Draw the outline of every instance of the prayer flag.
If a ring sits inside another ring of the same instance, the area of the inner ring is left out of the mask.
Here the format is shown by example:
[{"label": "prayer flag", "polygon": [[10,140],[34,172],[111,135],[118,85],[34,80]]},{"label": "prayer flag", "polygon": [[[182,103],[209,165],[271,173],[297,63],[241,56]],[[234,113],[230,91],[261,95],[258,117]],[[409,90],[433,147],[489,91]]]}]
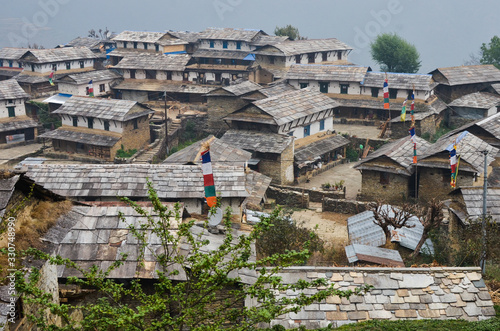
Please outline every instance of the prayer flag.
[{"label": "prayer flag", "polygon": [[93,86],[93,82],[94,81],[90,80],[88,86],[88,93],[90,97],[94,97]]},{"label": "prayer flag", "polygon": [[403,103],[401,114],[401,121],[403,121],[404,122],[406,118],[406,107],[407,99],[405,99],[405,101]]},{"label": "prayer flag", "polygon": [[49,82],[51,86],[54,86],[53,80],[54,72],[50,72],[52,73],[49,75]]},{"label": "prayer flag", "polygon": [[217,201],[214,182],[209,147],[207,149],[201,152],[202,160],[202,170],[204,181],[204,188],[207,204],[210,208],[216,205]]},{"label": "prayer flag", "polygon": [[384,96],[384,109],[390,109],[389,98],[389,94],[388,79],[386,78],[384,82],[383,88]]}]

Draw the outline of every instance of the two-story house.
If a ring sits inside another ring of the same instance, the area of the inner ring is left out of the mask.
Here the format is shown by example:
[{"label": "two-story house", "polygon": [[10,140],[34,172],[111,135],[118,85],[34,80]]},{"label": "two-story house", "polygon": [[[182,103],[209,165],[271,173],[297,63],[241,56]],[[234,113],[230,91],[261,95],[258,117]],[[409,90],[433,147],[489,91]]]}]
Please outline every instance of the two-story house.
[{"label": "two-story house", "polygon": [[37,135],[38,123],[30,118],[26,115],[25,102],[29,97],[29,96],[14,79],[0,81],[0,145],[29,141],[33,141]]},{"label": "two-story house", "polygon": [[64,75],[57,78],[56,82],[58,85],[58,92],[66,94],[84,96],[88,96],[90,93],[90,82],[92,82],[93,92],[94,96],[104,96],[111,95],[112,91],[110,88],[122,80],[122,76],[113,70],[105,69],[107,70],[100,70],[78,73]]},{"label": "two-story house", "polygon": [[22,64],[20,60],[21,56],[26,53],[27,49],[25,48],[18,48],[6,47],[1,49],[0,50],[0,80],[9,79],[19,74],[23,69]]},{"label": "two-story house", "polygon": [[147,107],[134,101],[83,97],[79,96],[72,96],[59,108],[53,112],[62,118],[62,126],[56,130],[47,132],[39,137],[51,139],[53,148],[56,153],[75,154],[105,161],[112,161],[115,157],[117,150],[139,149],[150,143],[149,117],[154,112]]}]

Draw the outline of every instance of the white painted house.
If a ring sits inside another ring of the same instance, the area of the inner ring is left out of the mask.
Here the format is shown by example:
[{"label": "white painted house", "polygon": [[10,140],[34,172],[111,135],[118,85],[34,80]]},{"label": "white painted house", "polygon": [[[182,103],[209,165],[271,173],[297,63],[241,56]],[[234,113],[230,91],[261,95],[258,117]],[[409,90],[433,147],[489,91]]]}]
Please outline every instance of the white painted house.
[{"label": "white painted house", "polygon": [[97,56],[88,47],[68,47],[66,48],[44,49],[29,49],[21,56],[20,60],[25,71],[29,71],[37,73],[48,74],[52,72],[69,70],[78,71],[84,71],[93,70]]},{"label": "white painted house", "polygon": [[82,96],[89,96],[89,82],[92,81],[94,96],[104,96],[112,94],[111,87],[122,79],[122,76],[113,70],[105,69],[107,70],[101,70],[72,74],[68,74],[58,78],[56,81],[58,85],[58,91],[61,93]]},{"label": "white painted house", "polygon": [[333,129],[333,124],[334,110],[338,107],[338,103],[322,93],[308,90],[309,89],[302,89],[284,92],[275,96],[253,102],[225,117],[224,119],[229,122],[232,129],[243,130],[251,130],[289,135],[298,139],[313,135],[319,132],[325,132]]},{"label": "white painted house", "polygon": [[164,80],[179,81],[188,80],[188,76],[184,76],[184,71],[188,62],[191,58],[191,56],[187,54],[177,54],[173,55],[141,53],[124,57],[118,64],[113,67],[113,68],[121,70],[125,79],[149,79]]},{"label": "white painted house", "polygon": [[415,91],[414,96],[416,100],[420,100],[425,101],[434,95],[434,89],[438,85],[433,79],[431,74],[392,73],[375,72],[371,71],[366,73],[365,78],[362,85],[361,94],[366,96],[375,98],[383,96],[383,86],[385,78],[387,77],[389,88],[389,98],[392,99],[410,99],[414,89]]},{"label": "white painted house", "polygon": [[0,144],[9,144],[17,142],[31,141],[35,139],[37,132],[38,123],[33,120],[26,115],[25,102],[29,97],[29,96],[21,87],[15,79],[0,81]]},{"label": "white painted house", "polygon": [[357,66],[351,65],[329,65],[307,64],[292,64],[289,69],[285,77],[288,83],[298,89],[308,88],[313,91],[324,93],[343,94],[357,95],[361,94],[361,88],[366,75],[371,69],[370,67]]}]

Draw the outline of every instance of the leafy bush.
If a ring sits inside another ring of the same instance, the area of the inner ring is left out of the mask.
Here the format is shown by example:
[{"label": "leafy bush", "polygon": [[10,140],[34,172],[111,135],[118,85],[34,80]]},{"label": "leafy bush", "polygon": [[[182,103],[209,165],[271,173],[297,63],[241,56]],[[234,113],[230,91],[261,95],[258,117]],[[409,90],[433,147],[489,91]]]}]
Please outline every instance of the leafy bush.
[{"label": "leafy bush", "polygon": [[359,159],[359,152],[352,147],[350,146],[349,145],[346,149],[346,157],[349,161],[354,162],[358,161]]},{"label": "leafy bush", "polygon": [[117,150],[116,155],[117,157],[122,158],[129,158],[134,155],[137,151],[137,149],[130,149],[126,151],[125,150],[123,144],[121,145],[121,149]]},{"label": "leafy bush", "polygon": [[40,103],[41,102],[30,101],[31,104],[35,105],[38,109],[38,118],[43,127],[49,129],[54,129],[59,127],[63,124],[59,116],[51,114],[49,111],[48,104]]}]

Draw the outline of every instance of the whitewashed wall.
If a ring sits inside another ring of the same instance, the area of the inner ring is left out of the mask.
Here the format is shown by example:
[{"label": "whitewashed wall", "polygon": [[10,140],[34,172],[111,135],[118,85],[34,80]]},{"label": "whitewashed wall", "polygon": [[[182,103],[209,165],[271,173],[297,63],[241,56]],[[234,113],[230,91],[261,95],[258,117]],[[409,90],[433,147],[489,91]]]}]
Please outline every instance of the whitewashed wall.
[{"label": "whitewashed wall", "polygon": [[[123,122],[109,120],[109,132],[123,133]],[[96,118],[94,118],[93,129],[100,130],[104,130],[104,120]],[[73,117],[68,115],[60,115],[62,119],[62,125],[73,126]],[[87,119],[81,116],[77,116],[78,118],[78,127],[88,128],[88,123]]]},{"label": "whitewashed wall", "polygon": [[[86,89],[88,86],[88,84],[79,84],[81,85],[59,82],[58,85],[58,91],[61,93],[65,93],[69,94],[82,96],[86,96]],[[93,82],[94,96],[99,96],[107,94],[111,91],[110,84],[113,80],[104,80],[106,81]],[[104,91],[100,93],[100,85],[104,83]]]},{"label": "whitewashed wall", "polygon": [[9,103],[8,100],[0,100],[0,118],[8,118],[8,107],[14,107],[15,111],[15,116],[21,116],[26,115],[25,104],[25,103],[24,99],[13,99],[13,103]]}]

